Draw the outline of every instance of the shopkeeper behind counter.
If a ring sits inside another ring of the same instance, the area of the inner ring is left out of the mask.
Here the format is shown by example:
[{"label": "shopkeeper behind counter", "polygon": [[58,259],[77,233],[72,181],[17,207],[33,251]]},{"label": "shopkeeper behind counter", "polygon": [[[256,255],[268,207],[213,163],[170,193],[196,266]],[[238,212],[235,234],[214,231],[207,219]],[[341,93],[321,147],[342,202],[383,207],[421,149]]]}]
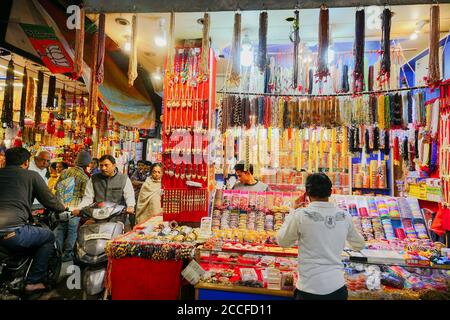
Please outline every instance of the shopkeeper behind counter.
[{"label": "shopkeeper behind counter", "polygon": [[269,191],[269,186],[262,182],[257,180],[253,176],[253,165],[251,164],[248,165],[248,169],[249,170],[245,171],[245,165],[244,161],[240,161],[239,163],[235,165],[234,170],[235,168],[236,175],[239,180],[239,182],[234,185],[233,190],[249,191],[256,192],[260,192]]}]

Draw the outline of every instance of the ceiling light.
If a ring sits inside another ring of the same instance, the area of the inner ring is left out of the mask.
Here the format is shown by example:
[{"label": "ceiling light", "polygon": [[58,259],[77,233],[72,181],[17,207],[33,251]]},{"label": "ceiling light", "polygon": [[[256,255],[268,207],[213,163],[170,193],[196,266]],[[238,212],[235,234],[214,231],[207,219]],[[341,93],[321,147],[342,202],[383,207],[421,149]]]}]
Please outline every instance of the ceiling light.
[{"label": "ceiling light", "polygon": [[166,19],[163,18],[159,19],[159,26],[158,31],[156,35],[154,40],[156,45],[159,47],[163,47],[167,45],[167,37],[165,27],[165,20]]},{"label": "ceiling light", "polygon": [[121,25],[124,26],[129,25],[130,23],[127,19],[121,18],[116,18],[115,21],[116,23]]},{"label": "ceiling light", "polygon": [[128,52],[131,51],[131,44],[130,42],[126,42],[124,46],[124,50]]}]

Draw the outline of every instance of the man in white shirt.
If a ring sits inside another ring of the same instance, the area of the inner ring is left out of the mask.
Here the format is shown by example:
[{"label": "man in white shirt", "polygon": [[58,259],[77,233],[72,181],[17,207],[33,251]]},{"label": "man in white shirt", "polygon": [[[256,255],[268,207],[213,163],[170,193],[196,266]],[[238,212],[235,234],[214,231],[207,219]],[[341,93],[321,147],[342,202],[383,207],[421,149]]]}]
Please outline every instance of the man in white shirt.
[{"label": "man in white shirt", "polygon": [[80,204],[71,211],[75,215],[79,215],[81,209],[94,203],[107,201],[116,203],[122,205],[126,205],[128,214],[134,214],[135,200],[134,190],[131,181],[128,176],[118,172],[115,159],[110,155],[104,155],[99,159],[101,173],[94,174],[87,183],[84,196]]},{"label": "man in white shirt", "polygon": [[29,168],[29,170],[37,172],[43,178],[47,185],[48,181],[48,178],[46,177],[51,160],[51,156],[49,152],[47,151],[40,151],[34,158],[30,163]]},{"label": "man in white shirt", "polygon": [[[48,180],[47,175],[51,160],[51,154],[47,151],[40,151],[30,162],[28,170],[34,171],[38,173],[44,180],[46,185],[48,185]],[[34,205],[36,207],[41,206],[38,200],[36,198],[33,203],[33,207]]]},{"label": "man in white shirt", "polygon": [[295,295],[297,300],[345,300],[349,297],[345,281],[341,254],[347,242],[353,250],[360,250],[364,248],[365,244],[363,237],[355,230],[351,216],[337,208],[334,203],[328,202],[332,191],[332,184],[328,176],[322,173],[315,173],[308,177],[306,183],[306,193],[310,200],[309,207],[299,208],[287,216],[285,221],[277,235],[278,244],[283,247],[292,247],[298,240],[298,270],[299,276]]}]

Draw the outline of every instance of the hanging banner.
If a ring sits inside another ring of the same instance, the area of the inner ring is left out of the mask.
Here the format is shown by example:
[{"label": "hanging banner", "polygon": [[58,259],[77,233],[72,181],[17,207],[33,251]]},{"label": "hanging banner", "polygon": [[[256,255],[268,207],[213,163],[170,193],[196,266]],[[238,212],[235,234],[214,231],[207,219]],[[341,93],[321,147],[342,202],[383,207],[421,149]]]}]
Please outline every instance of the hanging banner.
[{"label": "hanging banner", "polygon": [[32,45],[39,55],[45,65],[53,74],[64,73],[73,73],[73,64],[72,60],[57,37],[54,31],[51,27],[40,25],[20,24],[30,41]]}]

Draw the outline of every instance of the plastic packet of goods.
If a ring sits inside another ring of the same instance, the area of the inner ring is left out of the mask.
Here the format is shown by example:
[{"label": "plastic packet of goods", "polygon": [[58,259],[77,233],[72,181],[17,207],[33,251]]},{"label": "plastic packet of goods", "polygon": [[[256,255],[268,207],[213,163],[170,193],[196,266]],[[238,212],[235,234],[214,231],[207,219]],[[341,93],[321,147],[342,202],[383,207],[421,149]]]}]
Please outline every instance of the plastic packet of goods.
[{"label": "plastic packet of goods", "polygon": [[240,268],[240,276],[242,281],[257,281],[258,279],[258,277],[255,270],[252,268]]},{"label": "plastic packet of goods", "polygon": [[423,219],[421,212],[420,206],[417,198],[414,198],[408,197],[407,200],[411,209],[414,219]]},{"label": "plastic packet of goods", "polygon": [[383,219],[390,218],[389,213],[389,211],[386,202],[382,199],[378,199],[376,200],[377,208],[378,212],[380,217]]},{"label": "plastic packet of goods", "polygon": [[406,198],[401,197],[401,198],[398,199],[398,201],[400,212],[401,218],[412,218],[413,216],[412,211],[408,202]]},{"label": "plastic packet of goods", "polygon": [[414,224],[414,228],[417,233],[419,239],[427,239],[429,238],[427,233],[426,228],[424,224],[419,222],[415,222]]},{"label": "plastic packet of goods", "polygon": [[370,197],[371,198],[367,198],[368,212],[370,217],[378,217],[379,215],[377,208],[376,202],[375,199]]},{"label": "plastic packet of goods", "polygon": [[398,203],[396,199],[394,198],[390,198],[387,200],[387,204],[389,211],[389,215],[391,219],[396,219],[400,218],[400,213]]}]

